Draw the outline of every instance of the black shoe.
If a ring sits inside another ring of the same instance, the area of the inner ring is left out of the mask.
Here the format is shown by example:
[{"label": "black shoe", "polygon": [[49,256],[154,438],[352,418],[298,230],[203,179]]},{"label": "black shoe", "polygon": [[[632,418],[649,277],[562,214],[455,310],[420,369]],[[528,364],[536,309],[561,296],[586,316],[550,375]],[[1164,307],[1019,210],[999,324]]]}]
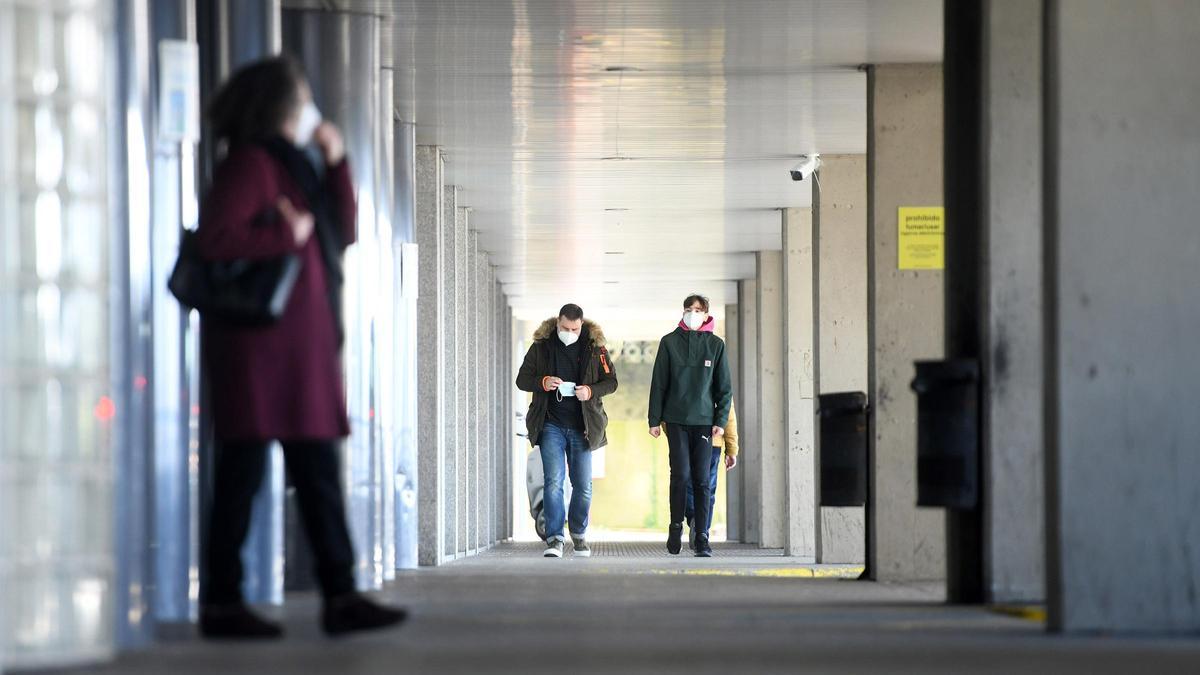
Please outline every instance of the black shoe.
[{"label": "black shoe", "polygon": [[696,535],[696,543],[694,548],[696,557],[712,557],[713,552],[709,540],[708,535],[704,533],[700,533]]},{"label": "black shoe", "polygon": [[352,632],[379,629],[399,624],[408,617],[405,610],[383,606],[358,593],[351,593],[325,600],[322,619],[322,627],[329,636],[339,636]]},{"label": "black shoe", "polygon": [[243,602],[224,605],[209,605],[200,609],[200,632],[203,637],[209,639],[228,639],[259,640],[278,639],[283,637],[283,630],[281,626],[260,617],[254,613]]},{"label": "black shoe", "polygon": [[669,525],[669,534],[667,544],[667,549],[669,553],[674,555],[680,553],[682,546],[682,537],[683,523]]}]

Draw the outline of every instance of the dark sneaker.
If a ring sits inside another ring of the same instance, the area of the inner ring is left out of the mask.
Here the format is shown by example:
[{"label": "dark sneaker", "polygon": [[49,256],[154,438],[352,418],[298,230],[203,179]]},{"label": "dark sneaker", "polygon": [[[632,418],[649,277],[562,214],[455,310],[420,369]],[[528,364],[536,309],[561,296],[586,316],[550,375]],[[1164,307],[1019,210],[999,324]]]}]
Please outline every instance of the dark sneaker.
[{"label": "dark sneaker", "polygon": [[670,554],[674,555],[680,553],[682,546],[682,537],[683,523],[669,525],[669,534],[667,544],[667,549]]},{"label": "dark sneaker", "polygon": [[563,541],[559,540],[554,540],[546,542],[546,547],[544,551],[543,556],[547,558],[559,558],[563,557],[565,547]]},{"label": "dark sneaker", "polygon": [[254,613],[244,603],[236,603],[225,605],[211,605],[203,607],[200,612],[200,633],[206,639],[255,640],[280,639],[283,635],[283,630],[281,626],[260,617]]},{"label": "dark sneaker", "polygon": [[696,543],[694,549],[696,557],[711,557],[713,553],[707,534],[699,533],[696,537]]},{"label": "dark sneaker", "polygon": [[338,636],[353,632],[379,629],[400,624],[407,618],[407,612],[402,609],[387,607],[379,604],[358,593],[351,593],[327,599],[323,606],[322,627],[329,636]]},{"label": "dark sneaker", "polygon": [[574,555],[581,557],[591,557],[591,550],[587,543],[585,538],[572,536]]}]

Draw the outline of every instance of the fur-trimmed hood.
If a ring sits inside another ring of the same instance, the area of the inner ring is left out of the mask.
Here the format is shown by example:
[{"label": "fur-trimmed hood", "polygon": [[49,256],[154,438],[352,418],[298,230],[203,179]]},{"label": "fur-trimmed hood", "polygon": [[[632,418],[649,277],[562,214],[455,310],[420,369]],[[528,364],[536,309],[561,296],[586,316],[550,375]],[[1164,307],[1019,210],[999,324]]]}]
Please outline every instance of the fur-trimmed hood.
[{"label": "fur-trimmed hood", "polygon": [[[545,341],[557,333],[556,332],[558,317],[551,317],[543,322],[534,332],[533,337],[535,342]],[[603,347],[606,345],[606,339],[602,329],[598,324],[588,319],[584,319],[583,324],[587,331],[590,343],[594,346]]]}]

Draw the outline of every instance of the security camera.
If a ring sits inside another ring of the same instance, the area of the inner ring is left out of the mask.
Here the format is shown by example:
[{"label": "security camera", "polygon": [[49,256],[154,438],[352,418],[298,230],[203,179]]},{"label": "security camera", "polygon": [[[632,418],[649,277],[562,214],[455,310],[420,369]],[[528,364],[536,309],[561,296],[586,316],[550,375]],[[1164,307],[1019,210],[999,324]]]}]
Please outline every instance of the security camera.
[{"label": "security camera", "polygon": [[821,162],[819,153],[810,155],[804,155],[800,156],[800,162],[790,170],[790,174],[793,181],[802,181],[807,177],[812,175],[819,169]]}]

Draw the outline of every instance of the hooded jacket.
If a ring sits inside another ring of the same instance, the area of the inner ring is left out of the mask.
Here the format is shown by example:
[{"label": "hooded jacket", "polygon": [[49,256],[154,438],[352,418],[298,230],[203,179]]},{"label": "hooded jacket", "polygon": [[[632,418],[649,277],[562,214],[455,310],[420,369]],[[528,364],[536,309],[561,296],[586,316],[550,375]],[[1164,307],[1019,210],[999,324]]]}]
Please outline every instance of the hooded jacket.
[{"label": "hooded jacket", "polygon": [[651,428],[663,423],[691,426],[711,426],[726,427],[732,400],[732,382],[726,358],[724,342],[713,333],[714,319],[710,317],[697,331],[690,330],[682,323],[661,339],[654,366],[648,409],[648,421]]},{"label": "hooded jacket", "polygon": [[[608,417],[603,407],[602,398],[616,391],[618,383],[615,367],[607,352],[604,333],[597,323],[585,319],[584,324],[588,339],[583,375],[577,385],[586,385],[591,389],[592,397],[581,403],[589,450],[595,450],[605,446]],[[550,401],[556,392],[546,392],[542,387],[543,378],[553,375],[552,342],[556,334],[558,317],[551,317],[542,323],[533,334],[533,341],[518,372],[516,384],[519,389],[533,394],[526,420],[529,442],[537,446],[548,415]]]}]

